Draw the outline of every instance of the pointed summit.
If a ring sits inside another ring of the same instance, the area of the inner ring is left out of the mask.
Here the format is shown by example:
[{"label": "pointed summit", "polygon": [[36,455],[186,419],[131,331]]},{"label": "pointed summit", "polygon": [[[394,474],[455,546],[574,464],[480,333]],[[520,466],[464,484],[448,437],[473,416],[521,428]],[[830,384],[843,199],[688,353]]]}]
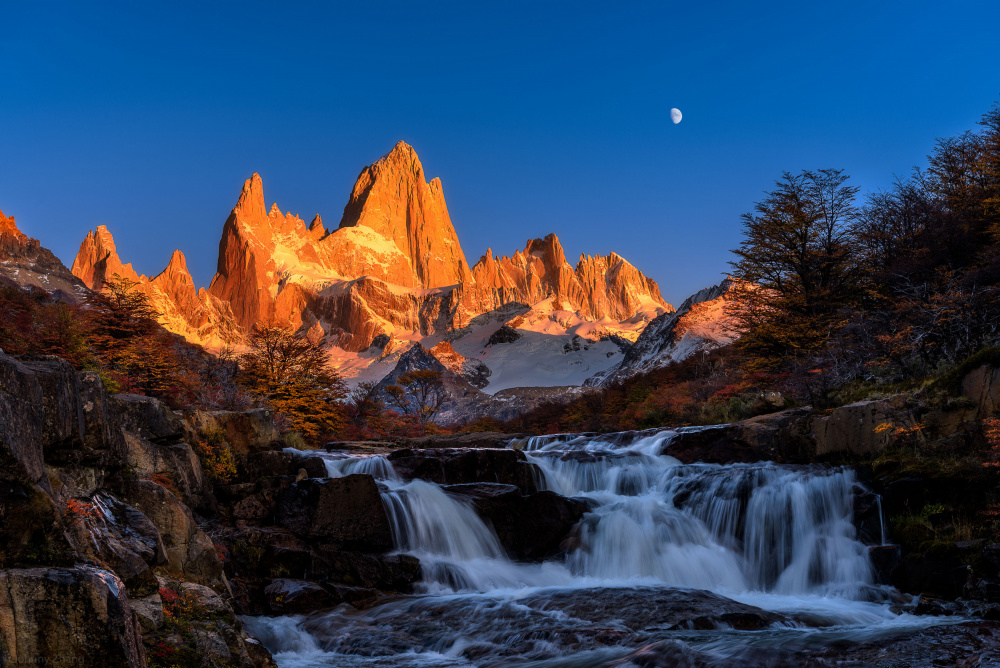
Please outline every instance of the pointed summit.
[{"label": "pointed summit", "polygon": [[389,153],[360,172],[338,228],[366,227],[394,243],[403,255],[409,259],[412,269],[424,287],[438,287],[452,285],[470,280],[471,274],[447,210],[440,180],[435,178],[430,184],[426,182],[422,165],[413,148],[401,140]]},{"label": "pointed summit", "polygon": [[246,179],[237,203],[233,210],[233,214],[240,220],[249,221],[260,221],[267,217],[267,212],[263,194],[262,178],[255,172],[250,179]]},{"label": "pointed summit", "polygon": [[107,280],[117,275],[138,282],[139,277],[130,264],[122,264],[112,235],[105,225],[101,225],[89,233],[81,244],[80,248],[70,271],[80,279],[90,288],[94,290],[100,290]]},{"label": "pointed summit", "polygon": [[320,215],[316,213],[308,228],[311,237],[315,240],[319,240],[327,234]]},{"label": "pointed summit", "polygon": [[0,212],[0,236],[8,235],[16,238],[18,242],[23,242],[27,241],[28,237],[16,227],[14,216],[6,217],[1,210]]}]

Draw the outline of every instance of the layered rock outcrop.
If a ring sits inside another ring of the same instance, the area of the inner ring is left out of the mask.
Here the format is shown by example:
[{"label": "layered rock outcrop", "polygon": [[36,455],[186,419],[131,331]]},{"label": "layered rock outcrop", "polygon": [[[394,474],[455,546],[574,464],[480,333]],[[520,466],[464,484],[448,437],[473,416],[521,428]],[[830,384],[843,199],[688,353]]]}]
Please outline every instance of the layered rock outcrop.
[{"label": "layered rock outcrop", "polygon": [[17,228],[14,217],[7,217],[0,211],[0,283],[9,283],[25,289],[43,290],[69,302],[79,302],[86,298],[88,291],[84,284],[69,271],[58,258],[40,244],[38,240],[31,238]]},{"label": "layered rock outcrop", "polygon": [[[77,373],[67,361],[49,356],[16,359],[0,353],[0,663],[10,666],[60,662],[69,657],[82,665],[145,666],[149,647],[168,653],[197,651],[207,657],[205,665],[228,665],[257,668],[274,665],[268,654],[248,638],[234,612],[220,554],[193,509],[213,507],[211,485],[185,438],[184,422],[157,399],[128,395],[109,395],[95,372]],[[176,623],[193,625],[188,640],[173,636],[164,623],[169,612]],[[184,597],[181,607],[172,607],[178,597]]]}]

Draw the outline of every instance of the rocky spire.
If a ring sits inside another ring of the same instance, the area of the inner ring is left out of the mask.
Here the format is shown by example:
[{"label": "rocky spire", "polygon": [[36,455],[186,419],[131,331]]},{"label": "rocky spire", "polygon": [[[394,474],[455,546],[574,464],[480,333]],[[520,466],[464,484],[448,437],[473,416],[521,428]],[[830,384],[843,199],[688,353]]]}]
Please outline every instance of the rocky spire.
[{"label": "rocky spire", "polygon": [[166,268],[151,280],[150,284],[160,289],[166,296],[169,301],[174,304],[180,313],[188,317],[202,309],[202,302],[199,298],[193,279],[186,265],[186,258],[180,250],[175,249]]},{"label": "rocky spire", "polygon": [[440,180],[436,178],[427,184],[422,166],[413,148],[401,141],[386,155],[375,163],[363,169],[357,180],[339,226],[343,228],[360,226],[369,228],[381,236],[392,241],[410,262],[412,268],[423,287],[439,287],[470,281],[471,273],[448,213]]},{"label": "rocky spire", "polygon": [[311,237],[317,241],[321,240],[327,233],[320,215],[316,213],[308,228]]},{"label": "rocky spire", "polygon": [[[225,222],[219,246],[217,272],[207,290],[211,295],[229,304],[238,323],[247,329],[260,322],[267,322],[273,314],[273,302],[269,289],[276,283],[275,268],[271,253],[273,247],[270,224],[264,198],[261,177],[255,172],[251,178],[246,180],[236,205]],[[278,209],[276,203],[271,210]]]},{"label": "rocky spire", "polygon": [[16,227],[14,216],[6,217],[1,210],[0,213],[0,236],[9,236],[14,238],[20,242],[26,241],[29,238]]},{"label": "rocky spire", "polygon": [[105,225],[100,225],[94,230],[90,231],[81,244],[80,248],[70,271],[92,290],[100,290],[106,281],[116,275],[138,282],[139,277],[130,264],[123,264],[119,257],[113,237]]}]

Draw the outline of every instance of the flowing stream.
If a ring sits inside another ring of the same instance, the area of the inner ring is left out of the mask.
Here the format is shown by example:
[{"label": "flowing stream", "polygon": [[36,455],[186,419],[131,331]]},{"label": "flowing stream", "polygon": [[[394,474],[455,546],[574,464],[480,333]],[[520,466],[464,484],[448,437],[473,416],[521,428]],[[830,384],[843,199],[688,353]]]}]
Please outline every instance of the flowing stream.
[{"label": "flowing stream", "polygon": [[[367,472],[380,482],[397,550],[420,558],[423,578],[416,595],[397,597],[362,612],[346,606],[306,617],[246,618],[249,628],[273,651],[280,666],[484,666],[787,665],[787,653],[873,639],[905,629],[918,629],[943,620],[891,612],[902,597],[890,588],[876,585],[867,546],[860,541],[854,521],[854,496],[865,491],[850,469],[765,463],[732,465],[684,464],[662,453],[675,431],[665,430],[604,436],[571,435],[536,437],[519,444],[533,467],[538,488],[586,501],[590,509],[573,531],[571,543],[560,557],[540,563],[518,563],[510,560],[491,526],[483,521],[468,502],[447,494],[439,485],[418,480],[403,483],[383,456],[325,455],[330,477]],[[760,608],[770,617],[739,628],[745,606]],[[648,656],[692,657],[690,662],[658,662]]]}]

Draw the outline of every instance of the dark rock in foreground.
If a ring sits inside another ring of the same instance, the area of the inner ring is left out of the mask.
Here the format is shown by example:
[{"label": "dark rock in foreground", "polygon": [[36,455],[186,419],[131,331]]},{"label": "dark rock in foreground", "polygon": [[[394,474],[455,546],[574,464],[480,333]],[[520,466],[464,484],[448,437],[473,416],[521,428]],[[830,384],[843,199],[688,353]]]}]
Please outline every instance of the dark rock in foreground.
[{"label": "dark rock in foreground", "polygon": [[301,537],[313,539],[345,549],[372,552],[388,551],[393,547],[390,525],[377,485],[371,475],[357,474],[338,478],[322,480],[307,478],[280,492],[276,511],[278,523]]},{"label": "dark rock in foreground", "polygon": [[407,449],[395,451],[388,456],[396,471],[404,479],[419,479],[440,484],[462,484],[480,482],[502,483],[516,486],[527,494],[536,491],[532,467],[522,452],[510,449],[452,449],[439,448],[419,450]]},{"label": "dark rock in foreground", "polygon": [[559,552],[566,538],[588,508],[583,501],[564,497],[550,491],[542,491],[524,495],[517,486],[493,483],[475,483],[446,486],[446,491],[453,496],[471,501],[478,515],[492,525],[501,543],[516,561],[540,561]]},{"label": "dark rock in foreground", "polygon": [[409,599],[398,601],[369,610],[330,617],[321,613],[310,617],[303,624],[329,650],[353,654],[380,654],[430,650],[444,652],[455,646],[459,639],[476,638],[476,642],[465,645],[460,656],[476,665],[500,666],[564,658],[570,654],[651,641],[653,634],[673,629],[717,629],[760,630],[778,622],[791,622],[790,618],[699,590],[647,588],[613,588],[555,592],[494,601],[485,606],[480,596]]},{"label": "dark rock in foreground", "polygon": [[147,665],[139,622],[131,606],[123,583],[112,572],[87,566],[73,568],[37,568],[0,571],[0,666],[59,665],[72,661],[74,665],[139,667]]}]

